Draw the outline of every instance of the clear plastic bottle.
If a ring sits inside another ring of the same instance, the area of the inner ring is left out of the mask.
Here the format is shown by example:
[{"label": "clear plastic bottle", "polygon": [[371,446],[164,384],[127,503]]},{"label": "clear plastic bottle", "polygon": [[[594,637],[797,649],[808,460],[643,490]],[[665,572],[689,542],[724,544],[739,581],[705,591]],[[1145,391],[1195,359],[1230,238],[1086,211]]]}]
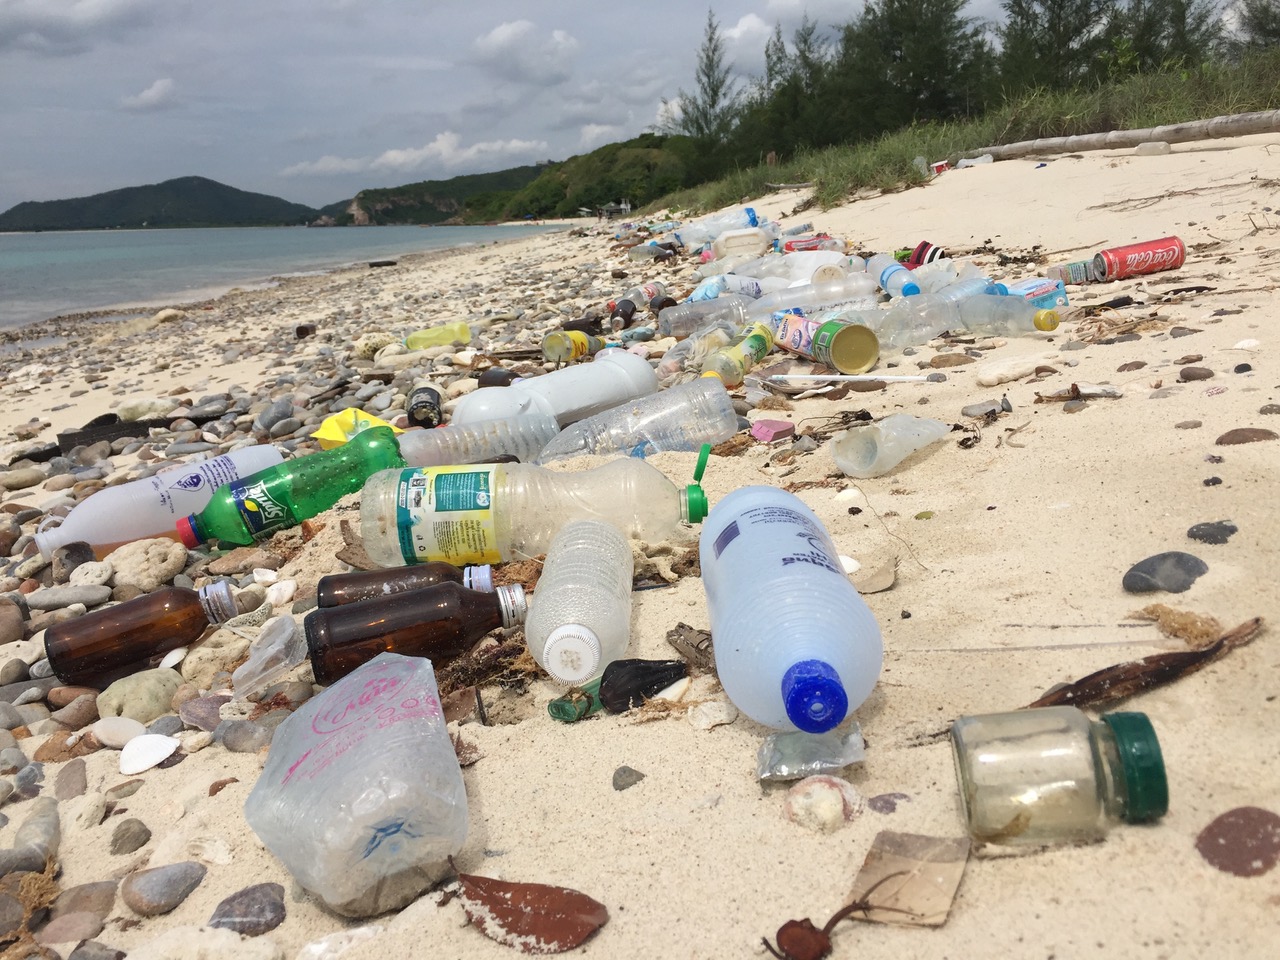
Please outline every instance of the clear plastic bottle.
[{"label": "clear plastic bottle", "polygon": [[624,404],[571,425],[552,439],[538,455],[536,462],[542,464],[574,456],[622,452],[634,457],[669,451],[696,451],[705,443],[715,444],[726,440],[738,431],[738,420],[731,397],[717,378],[700,378]]},{"label": "clear plastic bottle", "polygon": [[694,249],[712,241],[724,231],[757,226],[761,223],[754,209],[749,207],[741,209],[733,209],[702,217],[685,225],[672,233],[678,243],[690,249]]},{"label": "clear plastic bottle", "polygon": [[491,462],[503,457],[514,456],[521,462],[531,462],[548,442],[558,434],[560,429],[555,417],[542,413],[529,413],[499,419],[469,422],[460,425],[452,423],[435,429],[406,431],[397,437],[401,455],[408,466],[421,467]]},{"label": "clear plastic bottle", "polygon": [[920,294],[921,290],[912,273],[892,256],[887,254],[876,254],[867,263],[867,273],[876,279],[882,289],[891,296],[914,296]]},{"label": "clear plastic bottle", "polygon": [[971,837],[976,841],[1004,845],[1040,845],[1101,840],[1114,822],[1142,823],[1157,819],[1168,810],[1168,784],[1158,739],[1147,715],[1140,713],[1109,713],[1096,721],[1074,706],[1059,706],[959,718],[950,728],[964,817]]},{"label": "clear plastic bottle", "polygon": [[623,350],[610,348],[600,351],[590,362],[577,364],[535,377],[516,380],[508,387],[478,389],[462,397],[454,408],[450,423],[456,425],[503,418],[535,412],[554,416],[561,427],[634,398],[655,392],[659,387],[657,376],[646,359]]},{"label": "clear plastic bottle", "polygon": [[700,535],[701,574],[706,593],[717,673],[731,702],[755,721],[776,729],[823,733],[836,727],[868,697],[881,671],[883,650],[879,625],[844,572],[836,548],[820,520],[798,497],[773,486],[745,486],[733,492],[713,508]]},{"label": "clear plastic bottle", "polygon": [[824,322],[838,319],[867,325],[875,332],[883,350],[896,350],[922,344],[948,330],[965,331],[984,336],[1017,336],[1038,331],[1050,332],[1058,327],[1059,319],[1056,311],[1040,309],[1019,298],[990,294],[977,294],[953,301],[937,293],[898,299],[887,310],[871,309],[850,309],[827,311],[814,318]]},{"label": "clear plastic bottle", "polygon": [[807,312],[834,308],[839,305],[863,304],[877,293],[877,282],[866,273],[855,272],[841,279],[793,286],[761,298],[748,306],[748,315],[751,320],[764,319],[780,310],[796,308],[803,309]]},{"label": "clear plastic bottle", "polygon": [[747,371],[761,361],[774,346],[773,331],[768,323],[756,322],[747,327],[725,346],[710,354],[704,362],[702,368],[702,375],[713,375],[719,378],[726,387],[732,388],[741,384]]},{"label": "clear plastic bottle", "polygon": [[742,329],[741,323],[726,316],[714,320],[676,344],[663,355],[655,370],[661,382],[667,384],[688,369],[700,371],[702,363],[709,354],[727,345]]},{"label": "clear plastic bottle", "polygon": [[404,339],[405,346],[412,350],[420,350],[438,346],[445,346],[457,343],[469,344],[473,335],[470,328],[464,321],[452,321],[437,326],[416,331]]},{"label": "clear plastic bottle", "polygon": [[59,526],[38,532],[32,537],[44,557],[51,558],[53,551],[67,542],[88,542],[102,556],[123,543],[158,536],[172,536],[178,520],[205,508],[218,488],[284,462],[283,452],[274,445],[262,444],[245,447],[201,462],[176,465],[148,477],[101,489],[76,505]]},{"label": "clear plastic bottle", "polygon": [[681,303],[662,310],[658,317],[658,331],[661,336],[682,339],[688,337],[714,321],[726,318],[738,324],[746,322],[748,305],[754,302],[751,298],[735,294],[721,296],[711,300]]},{"label": "clear plastic bottle", "polygon": [[[681,522],[698,523],[706,516],[706,496],[697,482],[681,490],[651,463],[625,457],[586,471],[562,472],[528,464],[499,464],[383,471],[368,479],[361,496],[361,531],[366,552],[374,562],[389,567],[441,559],[454,564],[491,563],[530,558],[546,552],[556,532],[571,519],[598,519],[612,523],[631,538],[658,543],[675,535]],[[699,480],[706,461],[705,450],[694,479]]]},{"label": "clear plastic bottle", "polygon": [[596,520],[577,520],[564,525],[549,546],[543,568],[530,604],[524,632],[533,658],[559,683],[578,685],[598,675],[608,664],[624,655],[629,640],[634,564],[631,546],[615,526]]},{"label": "clear plastic bottle", "polygon": [[725,294],[737,294],[756,299],[789,286],[789,281],[780,277],[767,277],[758,279],[737,274],[720,274],[702,280],[689,296],[689,302],[695,302],[716,299]]},{"label": "clear plastic bottle", "polygon": [[302,705],[276,729],[264,768],[245,802],[244,817],[258,837],[300,883],[342,916],[369,917],[402,907],[451,870],[446,860],[461,850],[468,832],[467,796],[461,771],[446,725],[431,661],[385,652]]}]

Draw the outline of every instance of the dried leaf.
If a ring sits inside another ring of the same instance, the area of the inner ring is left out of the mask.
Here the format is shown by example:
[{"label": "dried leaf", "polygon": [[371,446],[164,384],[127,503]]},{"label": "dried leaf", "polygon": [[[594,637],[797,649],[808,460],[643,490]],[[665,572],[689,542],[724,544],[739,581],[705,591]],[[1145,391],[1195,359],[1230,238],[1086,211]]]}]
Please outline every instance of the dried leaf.
[{"label": "dried leaf", "polygon": [[568,888],[532,883],[515,883],[460,873],[458,879],[461,886],[459,900],[470,921],[491,939],[530,954],[561,953],[581,945],[609,920],[606,906],[581,893]]},{"label": "dried leaf", "polygon": [[889,589],[895,584],[898,561],[897,557],[892,557],[871,572],[854,580],[855,587],[860,594],[869,594],[881,592]]},{"label": "dried leaf", "polygon": [[1143,691],[1170,683],[1202,668],[1235,648],[1251,641],[1262,630],[1263,620],[1259,617],[1245,622],[1220,637],[1213,643],[1201,649],[1159,654],[1120,664],[1112,665],[1050,692],[1027,706],[1032,708],[1061,705],[1081,706],[1110,703]]},{"label": "dried leaf", "polygon": [[215,796],[223,790],[227,786],[233,783],[239,782],[237,777],[231,777],[218,780],[211,783],[208,789],[208,795],[211,797]]},{"label": "dried leaf", "polygon": [[970,842],[967,838],[941,838],[882,830],[876,837],[855,880],[852,895],[853,902],[862,902],[861,919],[876,922],[939,927],[945,922],[962,877],[969,854]]}]

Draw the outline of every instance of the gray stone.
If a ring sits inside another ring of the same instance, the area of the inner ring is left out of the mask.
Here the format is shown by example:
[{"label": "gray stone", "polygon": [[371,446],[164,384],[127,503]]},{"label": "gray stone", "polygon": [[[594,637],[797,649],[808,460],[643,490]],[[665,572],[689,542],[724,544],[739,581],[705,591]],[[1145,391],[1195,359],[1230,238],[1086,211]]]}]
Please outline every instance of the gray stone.
[{"label": "gray stone", "polygon": [[58,895],[51,908],[51,916],[55,918],[67,913],[82,912],[89,912],[104,918],[108,916],[114,905],[118,882],[111,880],[82,884],[68,888]]},{"label": "gray stone", "polygon": [[1270,403],[1262,406],[1258,412],[1263,415],[1273,415],[1280,414],[1280,404]]},{"label": "gray stone", "polygon": [[1208,368],[1196,366],[1188,366],[1181,369],[1179,373],[1179,379],[1184,382],[1210,379],[1214,376],[1214,372]]},{"label": "gray stone", "polygon": [[181,675],[174,670],[167,668],[157,668],[130,675],[114,682],[98,696],[97,705],[101,717],[124,716],[136,720],[144,725],[169,712],[173,695],[182,681]]},{"label": "gray stone", "polygon": [[216,736],[227,750],[233,752],[254,753],[271,742],[273,731],[255,722],[246,720],[229,720],[220,725],[220,736],[215,732]]},{"label": "gray stone", "polygon": [[54,672],[50,662],[47,659],[43,658],[31,664],[29,668],[29,677],[37,679],[46,679],[54,676]]},{"label": "gray stone", "polygon": [[11,895],[0,893],[0,937],[6,936],[19,928],[25,915],[21,902]]},{"label": "gray stone", "polygon": [[270,931],[281,924],[286,916],[283,885],[276,883],[261,883],[243,889],[229,896],[217,906],[207,923],[208,927],[229,929],[246,936],[258,936]]},{"label": "gray stone", "polygon": [[75,948],[67,958],[67,960],[124,960],[127,956],[126,951],[111,947],[94,940],[87,940]]},{"label": "gray stone", "polygon": [[1231,536],[1238,532],[1238,527],[1229,521],[1223,521],[1198,523],[1188,529],[1187,535],[1190,539],[1209,544],[1218,545],[1227,543]]},{"label": "gray stone", "polygon": [[76,603],[81,603],[88,607],[93,607],[102,604],[111,598],[112,589],[104,585],[82,584],[69,584],[43,588],[27,595],[27,603],[33,610],[55,610],[62,609]]},{"label": "gray stone", "polygon": [[173,911],[201,883],[207,871],[205,866],[195,861],[184,861],[179,863],[138,871],[128,875],[123,881],[120,888],[121,897],[131,910],[144,917],[158,916]]},{"label": "gray stone", "polygon": [[0,686],[0,700],[12,704],[20,698],[30,694],[33,690],[37,697],[42,699],[52,687],[59,685],[59,681],[53,678],[45,679],[30,679],[15,683]]},{"label": "gray stone", "polygon": [[51,718],[71,730],[78,730],[94,722],[99,719],[96,694],[82,694],[74,699],[70,704],[51,713]]},{"label": "gray stone", "polygon": [[626,765],[622,765],[615,770],[612,779],[612,786],[617,791],[623,791],[645,779],[645,774]]},{"label": "gray stone", "polygon": [[[0,668],[0,686],[16,683],[28,679],[30,675],[28,665],[24,659],[13,657],[5,661]],[[15,603],[0,601],[0,620],[2,622],[6,609],[18,610]],[[21,624],[21,614],[19,610],[19,623]],[[16,639],[21,639],[20,635]],[[5,640],[6,643],[11,641]]]},{"label": "gray stone", "polygon": [[1122,586],[1125,591],[1132,593],[1148,593],[1162,590],[1173,593],[1185,592],[1202,575],[1208,571],[1208,564],[1193,555],[1178,551],[1170,551],[1146,558],[1129,569],[1123,577]]},{"label": "gray stone", "polygon": [[179,716],[184,724],[210,733],[216,729],[221,721],[219,710],[223,704],[230,701],[231,697],[227,695],[213,695],[189,700],[179,705]]},{"label": "gray stone", "polygon": [[38,797],[27,809],[29,814],[16,831],[12,849],[0,849],[0,877],[18,871],[41,872],[48,858],[56,856],[60,840],[60,827],[57,801],[50,797]]},{"label": "gray stone", "polygon": [[261,411],[255,419],[253,425],[255,430],[267,432],[277,423],[285,418],[293,416],[294,406],[291,397],[283,397]]},{"label": "gray stone", "polygon": [[0,774],[9,775],[19,771],[29,763],[28,759],[21,749],[15,746],[0,750]]},{"label": "gray stone", "polygon": [[274,424],[268,432],[268,436],[273,439],[290,436],[303,427],[303,423],[298,417],[287,417]]},{"label": "gray stone", "polygon": [[54,790],[55,798],[60,801],[65,801],[83,795],[87,789],[87,776],[85,759],[77,757],[67,761],[59,770],[55,778]]},{"label": "gray stone", "polygon": [[147,733],[172,737],[184,729],[184,724],[178,715],[167,714],[157,718],[147,726]]},{"label": "gray stone", "polygon": [[34,939],[40,944],[76,943],[93,937],[102,932],[104,924],[102,917],[86,911],[63,914],[51,921],[34,934]]},{"label": "gray stone", "polygon": [[53,552],[52,563],[52,574],[55,584],[63,584],[68,583],[73,572],[81,565],[95,561],[94,549],[86,542],[72,542],[59,547]]},{"label": "gray stone", "polygon": [[0,487],[9,490],[27,489],[43,482],[46,477],[45,471],[38,467],[21,467],[0,473]]},{"label": "gray stone", "polygon": [[110,846],[110,852],[114,855],[119,855],[133,853],[146,844],[151,838],[152,834],[148,827],[141,821],[135,818],[129,818],[118,823],[113,831]]},{"label": "gray stone", "polygon": [[169,445],[165,451],[165,457],[174,458],[192,454],[205,452],[216,449],[218,445],[205,441],[196,441],[192,442],[177,442]]}]

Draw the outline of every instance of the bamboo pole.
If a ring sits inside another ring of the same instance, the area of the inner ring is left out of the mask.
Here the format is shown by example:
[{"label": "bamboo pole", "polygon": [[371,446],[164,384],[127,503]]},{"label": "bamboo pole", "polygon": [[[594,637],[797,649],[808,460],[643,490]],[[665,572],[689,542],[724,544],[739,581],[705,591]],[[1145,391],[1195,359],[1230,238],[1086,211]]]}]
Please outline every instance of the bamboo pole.
[{"label": "bamboo pole", "polygon": [[1267,110],[1133,130],[1114,130],[1108,132],[1031,140],[1003,145],[994,145],[967,152],[962,156],[989,154],[996,160],[1011,159],[1030,155],[1134,147],[1144,142],[1163,141],[1171,144],[1209,139],[1234,137],[1263,133],[1280,132],[1280,110]]}]

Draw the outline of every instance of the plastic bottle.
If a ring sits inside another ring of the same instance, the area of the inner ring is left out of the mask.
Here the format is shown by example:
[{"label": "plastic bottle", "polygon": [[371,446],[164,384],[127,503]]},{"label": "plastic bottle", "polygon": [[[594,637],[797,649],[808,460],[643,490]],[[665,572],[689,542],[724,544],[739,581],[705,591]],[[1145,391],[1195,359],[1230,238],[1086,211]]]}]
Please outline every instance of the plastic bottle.
[{"label": "plastic bottle", "polygon": [[976,294],[954,302],[936,293],[896,300],[888,310],[849,309],[828,311],[814,318],[824,321],[840,319],[867,325],[877,334],[882,350],[897,349],[922,344],[948,330],[969,332],[981,335],[1017,336],[1037,331],[1053,331],[1059,324],[1058,314],[1051,310],[1042,310],[1019,298],[990,294]]},{"label": "plastic bottle", "polygon": [[554,417],[540,413],[529,413],[500,419],[469,422],[461,425],[454,423],[432,430],[407,431],[397,437],[401,454],[407,466],[420,467],[492,462],[505,457],[514,457],[521,462],[532,462],[546,444],[558,434],[560,429]]},{"label": "plastic bottle", "polygon": [[715,444],[726,440],[738,431],[738,419],[731,398],[720,381],[715,378],[701,378],[629,402],[571,425],[552,439],[538,455],[536,462],[542,464],[574,456],[623,452],[633,457],[671,451],[696,451],[705,443]]},{"label": "plastic bottle", "polygon": [[1168,807],[1168,785],[1160,746],[1149,718],[1143,713],[1109,713],[1096,720],[1071,705],[959,718],[951,727],[951,738],[965,820],[971,837],[976,841],[1004,845],[1034,845],[1101,840],[1114,822],[1143,823],[1162,817]]},{"label": "plastic bottle", "polygon": [[739,325],[747,320],[747,306],[754,302],[751,298],[736,294],[728,294],[710,300],[682,303],[662,310],[658,316],[658,331],[661,336],[682,339],[704,328],[712,322],[726,317]]},{"label": "plastic bottle", "polygon": [[406,412],[409,422],[419,427],[432,428],[439,426],[443,419],[441,394],[428,382],[422,381],[415,384],[407,399]]},{"label": "plastic bottle", "polygon": [[836,727],[868,697],[880,675],[883,653],[880,627],[842,568],[837,550],[817,516],[797,497],[773,486],[745,486],[733,492],[713,508],[700,535],[701,574],[707,598],[717,673],[731,702],[755,721],[776,729],[823,733]]},{"label": "plastic bottle", "polygon": [[245,447],[202,462],[177,465],[148,477],[101,489],[76,505],[59,526],[36,533],[33,538],[44,557],[51,558],[54,550],[68,542],[88,542],[104,555],[123,543],[155,536],[172,536],[177,520],[205,507],[217,489],[248,475],[283,463],[283,453],[275,445],[263,444]]},{"label": "plastic bottle", "polygon": [[875,254],[867,263],[867,273],[876,279],[882,289],[891,296],[917,296],[921,290],[912,273],[892,256],[887,254]]},{"label": "plastic bottle", "polygon": [[339,606],[364,600],[386,598],[399,593],[420,589],[444,582],[456,582],[467,589],[485,592],[493,592],[492,567],[488,565],[461,567],[439,561],[419,565],[389,569],[364,570],[323,576],[317,584],[316,603],[319,608]]},{"label": "plastic bottle", "polygon": [[343,916],[367,917],[403,907],[451,870],[446,860],[463,848],[468,828],[467,796],[459,764],[446,727],[432,665],[428,660],[385,653],[302,705],[276,729],[264,768],[245,802],[244,817],[257,836],[305,888]]},{"label": "plastic bottle", "polygon": [[696,332],[677,343],[665,353],[655,369],[655,373],[665,385],[688,369],[700,371],[703,362],[709,354],[726,345],[741,331],[742,324],[728,318],[720,318],[712,321]]},{"label": "plastic bottle", "polygon": [[689,301],[713,300],[726,293],[738,294],[755,299],[789,286],[789,281],[779,277],[754,278],[733,274],[720,274],[706,279],[699,284],[689,296]]},{"label": "plastic bottle", "polygon": [[859,304],[870,305],[868,300],[876,295],[877,284],[874,278],[864,272],[856,272],[838,280],[792,286],[761,298],[748,306],[748,316],[750,320],[764,319],[783,309],[800,308],[807,312],[833,308],[838,305]]},{"label": "plastic bottle", "polygon": [[472,335],[469,325],[462,321],[453,321],[441,325],[416,331],[405,338],[404,344],[411,350],[421,350],[438,346],[445,346],[457,343],[470,343]]},{"label": "plastic bottle", "polygon": [[690,249],[694,249],[712,241],[724,231],[759,226],[760,222],[754,209],[749,207],[738,210],[727,210],[720,213],[702,217],[672,232],[678,243]]},{"label": "plastic bottle", "polygon": [[399,592],[381,599],[311,610],[304,619],[304,630],[316,682],[329,685],[385,651],[426,658],[438,667],[463,654],[491,630],[523,623],[527,609],[522,585],[502,586],[491,592],[470,590],[455,582],[445,581],[419,589]]},{"label": "plastic bottle", "polygon": [[622,349],[603,349],[589,363],[580,363],[532,378],[519,379],[506,388],[483,388],[461,397],[453,412],[450,424],[457,425],[483,420],[501,419],[527,413],[541,413],[554,416],[561,427],[639,396],[656,392],[660,383],[647,360]]},{"label": "plastic bottle", "polygon": [[567,523],[556,535],[548,549],[543,569],[531,601],[524,633],[532,656],[557,682],[578,685],[596,676],[609,664],[623,655],[629,642],[634,564],[631,547],[614,525],[596,520],[580,520]]},{"label": "plastic bottle", "polygon": [[913,453],[943,438],[951,430],[950,425],[934,419],[916,417],[906,414],[892,414],[876,423],[843,431],[832,438],[831,451],[834,461],[847,476],[865,479],[884,475]]},{"label": "plastic bottle", "polygon": [[774,346],[772,328],[764,322],[755,322],[748,326],[725,346],[710,354],[702,365],[702,374],[717,376],[726,387],[732,388],[741,384],[747,371],[762,360]]},{"label": "plastic bottle", "polygon": [[736,255],[744,255],[759,256],[772,245],[772,238],[767,231],[759,227],[748,227],[721,232],[711,244],[716,259]]},{"label": "plastic bottle", "polygon": [[166,652],[194,643],[210,624],[224,623],[239,613],[228,581],[215,581],[197,591],[179,587],[169,587],[47,627],[44,638],[45,652],[54,674],[63,684],[103,689],[118,678],[155,666]]},{"label": "plastic bottle", "polygon": [[204,509],[179,520],[176,527],[183,543],[190,548],[214,538],[226,543],[246,545],[271,536],[275,531],[293,526],[332,507],[341,498],[360,489],[364,481],[376,471],[404,464],[390,426],[366,429],[338,448],[307,455],[252,474],[219,489]]},{"label": "plastic bottle", "polygon": [[[682,521],[697,523],[706,515],[706,497],[697,482],[681,490],[654,466],[641,459],[625,457],[586,471],[567,473],[533,465],[503,464],[384,471],[368,479],[361,497],[361,527],[364,546],[372,561],[388,567],[441,559],[454,564],[498,562],[535,557],[546,552],[557,530],[573,519],[597,519],[611,522],[630,537],[657,544],[673,536]],[[699,480],[706,461],[706,449],[693,478]]]}]

